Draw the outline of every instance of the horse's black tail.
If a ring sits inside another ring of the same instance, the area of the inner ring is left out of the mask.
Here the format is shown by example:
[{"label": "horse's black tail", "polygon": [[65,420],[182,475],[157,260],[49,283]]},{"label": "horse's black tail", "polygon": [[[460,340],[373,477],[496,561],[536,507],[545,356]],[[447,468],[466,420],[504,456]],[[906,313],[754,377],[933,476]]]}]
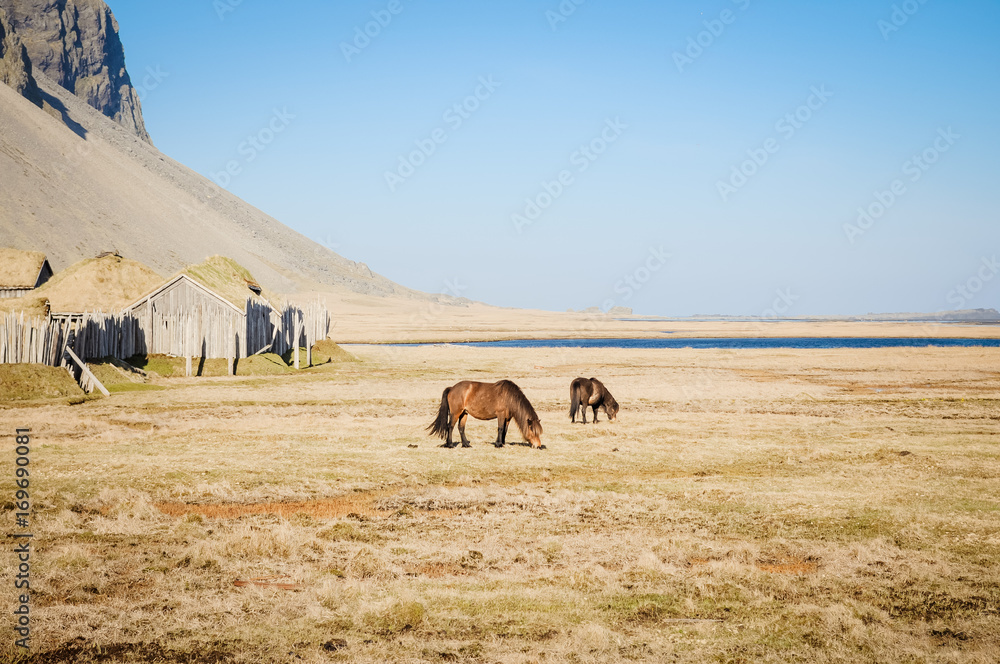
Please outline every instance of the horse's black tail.
[{"label": "horse's black tail", "polygon": [[441,405],[436,419],[427,429],[432,435],[437,436],[446,440],[451,427],[451,414],[448,399],[451,388],[444,389]]},{"label": "horse's black tail", "polygon": [[570,411],[571,421],[575,421],[575,418],[581,403],[580,397],[581,387],[578,381],[574,380],[571,385],[571,406]]}]

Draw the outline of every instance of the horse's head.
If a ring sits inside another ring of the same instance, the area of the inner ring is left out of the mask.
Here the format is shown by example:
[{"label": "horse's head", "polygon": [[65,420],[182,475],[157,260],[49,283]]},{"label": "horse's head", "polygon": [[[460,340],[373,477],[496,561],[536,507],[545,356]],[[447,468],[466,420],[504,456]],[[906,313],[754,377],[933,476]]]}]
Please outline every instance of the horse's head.
[{"label": "horse's head", "polygon": [[617,414],[619,410],[619,404],[612,399],[609,403],[606,404],[605,409],[606,413],[610,422],[615,422]]},{"label": "horse's head", "polygon": [[527,418],[527,429],[524,433],[527,440],[533,448],[541,448],[541,442],[540,438],[543,431],[541,423],[539,420],[532,418]]}]

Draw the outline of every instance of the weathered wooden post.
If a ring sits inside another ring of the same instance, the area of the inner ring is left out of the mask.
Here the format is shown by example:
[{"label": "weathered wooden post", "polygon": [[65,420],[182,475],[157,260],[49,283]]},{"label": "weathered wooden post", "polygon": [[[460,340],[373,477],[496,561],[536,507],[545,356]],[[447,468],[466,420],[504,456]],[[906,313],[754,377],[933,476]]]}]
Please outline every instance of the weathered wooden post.
[{"label": "weathered wooden post", "polygon": [[234,333],[233,319],[230,316],[229,323],[229,334],[226,342],[227,352],[226,356],[227,360],[227,371],[229,376],[234,376],[234,355],[235,357],[234,347],[237,342]]},{"label": "weathered wooden post", "polygon": [[293,314],[295,318],[294,324],[293,339],[294,367],[297,371],[300,368],[299,353],[302,328],[302,318],[299,311],[297,309]]},{"label": "weathered wooden post", "polygon": [[192,318],[188,315],[184,315],[183,318],[185,357],[185,365],[186,377],[191,377],[192,373]]},{"label": "weathered wooden post", "polygon": [[307,365],[312,368],[313,364],[312,353],[312,347],[314,340],[315,313],[310,306],[310,312],[311,314],[310,319],[307,323],[305,333],[306,341]]}]

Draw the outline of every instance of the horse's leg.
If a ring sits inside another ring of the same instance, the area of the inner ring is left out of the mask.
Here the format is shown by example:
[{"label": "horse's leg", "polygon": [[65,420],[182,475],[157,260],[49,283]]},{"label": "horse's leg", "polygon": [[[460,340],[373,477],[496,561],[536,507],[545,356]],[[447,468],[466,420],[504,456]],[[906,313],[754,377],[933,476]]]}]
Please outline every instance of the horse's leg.
[{"label": "horse's leg", "polygon": [[499,448],[504,446],[505,444],[506,423],[509,421],[509,417],[507,413],[503,411],[497,412],[498,432],[495,447]]},{"label": "horse's leg", "polygon": [[597,423],[598,421],[598,404],[597,406],[596,404],[592,406],[593,412],[593,423]]},{"label": "horse's leg", "polygon": [[495,443],[495,447],[503,447],[505,444],[505,440],[507,425],[510,419],[506,419],[503,415],[497,417],[498,423],[498,430],[497,439]]},{"label": "horse's leg", "polygon": [[468,416],[468,412],[463,412],[458,421],[458,426],[463,448],[467,448],[471,447],[471,444],[467,438],[465,432],[465,427]]},{"label": "horse's leg", "polygon": [[449,424],[446,441],[444,447],[449,448],[454,448],[457,444],[453,442],[453,434],[454,428],[456,424],[456,419],[454,415],[454,409],[452,409]]}]

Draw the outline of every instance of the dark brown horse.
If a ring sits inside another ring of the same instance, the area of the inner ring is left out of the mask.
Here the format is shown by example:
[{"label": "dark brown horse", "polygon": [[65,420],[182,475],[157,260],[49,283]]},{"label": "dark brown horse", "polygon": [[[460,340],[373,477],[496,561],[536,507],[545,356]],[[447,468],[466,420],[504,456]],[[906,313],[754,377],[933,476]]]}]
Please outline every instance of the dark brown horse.
[{"label": "dark brown horse", "polygon": [[575,422],[576,413],[582,404],[582,412],[583,424],[587,423],[586,416],[588,407],[593,408],[593,423],[597,422],[598,408],[603,408],[608,417],[609,421],[615,421],[620,406],[601,381],[595,378],[577,378],[572,381],[570,390],[571,406],[570,412],[571,422]]},{"label": "dark brown horse", "polygon": [[498,419],[498,432],[495,447],[502,447],[506,443],[505,439],[509,422],[514,419],[526,440],[535,448],[541,448],[542,426],[535,411],[518,386],[509,380],[502,380],[494,384],[464,381],[444,390],[438,416],[428,428],[432,435],[438,436],[446,441],[444,447],[451,448],[458,446],[452,440],[453,429],[457,422],[463,447],[472,447],[465,434],[467,415],[482,420]]}]

